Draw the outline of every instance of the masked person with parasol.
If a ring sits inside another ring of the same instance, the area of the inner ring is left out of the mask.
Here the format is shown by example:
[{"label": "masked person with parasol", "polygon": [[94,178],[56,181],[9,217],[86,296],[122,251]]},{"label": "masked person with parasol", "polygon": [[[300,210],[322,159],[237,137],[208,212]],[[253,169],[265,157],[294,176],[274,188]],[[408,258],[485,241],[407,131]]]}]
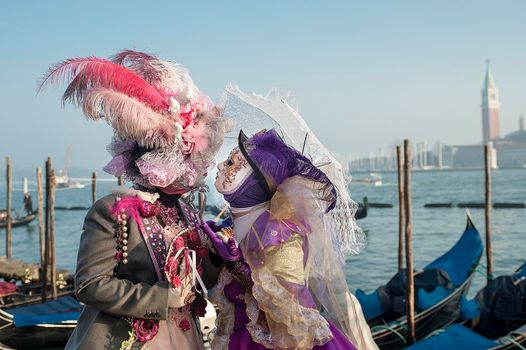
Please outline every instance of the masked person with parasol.
[{"label": "masked person with parasol", "polygon": [[108,148],[113,158],[103,170],[132,182],[133,188],[115,192],[97,201],[87,214],[80,242],[75,279],[75,295],[85,305],[66,349],[203,349],[203,343],[196,324],[197,317],[204,317],[207,286],[215,282],[221,261],[208,254],[205,235],[201,232],[199,214],[193,203],[193,191],[203,191],[208,168],[214,164],[214,156],[230,126],[207,97],[200,93],[184,67],[148,54],[126,50],[107,60],[94,57],[70,59],[53,66],[44,78],[41,87],[64,80],[69,83],[62,102],[72,102],[82,107],[87,118],[95,120],[103,119],[114,128],[114,138]]},{"label": "masked person with parasol", "polygon": [[[345,253],[356,252],[364,243],[362,233],[356,225],[353,215],[355,205],[342,185],[344,181],[338,163],[332,159],[296,112],[283,102],[247,95],[236,88],[228,88],[226,94],[225,113],[237,120],[253,119],[241,125],[258,125],[259,121],[276,126],[284,135],[289,130],[288,138],[294,142],[294,129],[304,133],[303,148],[309,148],[316,158],[325,157],[330,160],[316,167],[311,158],[288,145],[275,129],[258,132],[248,139],[241,130],[236,140],[237,144],[223,163],[219,164],[215,187],[229,204],[233,218],[233,226],[216,225],[212,222],[201,225],[225,263],[213,292],[213,300],[218,307],[217,328],[211,349],[245,350],[252,349],[377,349],[358,302],[348,289],[343,268]],[[307,145],[307,135],[312,140]]]},{"label": "masked person with parasol", "polygon": [[[377,349],[358,303],[348,291],[345,276],[337,260],[333,245],[331,231],[335,229],[328,213],[336,207],[338,192],[330,179],[305,156],[284,143],[275,130],[259,132],[249,139],[241,132],[239,136],[239,146],[232,151],[228,159],[219,165],[215,186],[229,204],[233,214],[233,227],[223,228],[203,223],[204,228],[225,264],[213,293],[213,299],[219,308],[216,333],[212,345],[212,349],[246,350],[256,349]],[[320,313],[320,306],[328,313],[330,321]]]}]

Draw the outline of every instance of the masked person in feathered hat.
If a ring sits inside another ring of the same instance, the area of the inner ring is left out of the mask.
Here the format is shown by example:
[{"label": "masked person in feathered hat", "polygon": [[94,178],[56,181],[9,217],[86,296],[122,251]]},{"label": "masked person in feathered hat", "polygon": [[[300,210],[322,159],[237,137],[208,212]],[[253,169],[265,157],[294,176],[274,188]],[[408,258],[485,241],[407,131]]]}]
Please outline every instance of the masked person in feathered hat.
[{"label": "masked person in feathered hat", "polygon": [[114,158],[103,170],[132,182],[133,188],[111,194],[97,201],[86,216],[79,249],[75,279],[75,296],[85,305],[66,349],[200,349],[204,346],[196,322],[197,317],[204,316],[206,302],[204,298],[207,286],[215,281],[221,261],[208,254],[205,236],[201,230],[199,214],[193,203],[191,192],[202,190],[207,172],[229,126],[207,97],[200,93],[183,66],[143,53],[126,50],[107,60],[93,57],[67,60],[52,67],[43,80],[41,87],[64,80],[69,83],[62,102],[72,102],[82,107],[87,118],[95,120],[103,119],[114,128],[114,138],[108,148]]},{"label": "masked person in feathered hat", "polygon": [[[337,189],[330,179],[305,156],[287,145],[274,129],[258,133],[248,139],[241,131],[238,145],[224,162],[219,165],[215,186],[229,204],[233,215],[233,227],[217,226],[211,222],[201,225],[210,238],[216,251],[224,261],[218,284],[212,292],[213,300],[219,308],[216,333],[212,343],[212,349],[244,350],[283,349],[377,349],[358,302],[349,290],[335,244],[338,239],[338,220],[346,220],[342,225],[353,231],[353,227],[347,224],[355,218],[338,214],[339,210],[348,204],[338,201]],[[328,319],[321,314],[320,309],[325,310]],[[352,236],[355,232],[343,232]]]}]

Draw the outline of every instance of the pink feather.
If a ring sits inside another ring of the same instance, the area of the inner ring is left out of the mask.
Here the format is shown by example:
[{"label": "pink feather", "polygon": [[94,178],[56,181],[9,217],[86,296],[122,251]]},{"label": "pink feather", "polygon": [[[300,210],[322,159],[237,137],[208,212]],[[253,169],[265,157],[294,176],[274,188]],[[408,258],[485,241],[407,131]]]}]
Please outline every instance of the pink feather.
[{"label": "pink feather", "polygon": [[143,201],[139,198],[135,197],[127,196],[122,198],[118,201],[116,201],[111,211],[112,214],[116,216],[123,212],[128,216],[133,217],[135,221],[138,225],[140,230],[143,231],[143,227],[142,222],[140,215],[140,209],[143,205]]},{"label": "pink feather", "polygon": [[158,60],[158,58],[154,56],[145,53],[127,49],[114,55],[109,59],[113,62],[120,65],[129,67],[131,69],[142,76],[147,82],[154,84],[160,84],[162,81],[162,76],[161,71],[152,65],[151,63]]},{"label": "pink feather", "polygon": [[165,147],[169,145],[173,145],[175,141],[174,128],[174,121],[150,109],[142,104],[138,101],[122,93],[105,88],[92,88],[84,94],[82,107],[84,112],[87,117],[96,120],[104,117],[122,139],[134,139],[139,145],[147,147]]},{"label": "pink feather", "polygon": [[120,65],[107,60],[93,57],[69,59],[52,66],[41,82],[39,88],[39,92],[49,84],[57,83],[63,80],[71,81],[63,97],[63,102],[72,101],[77,103],[81,102],[83,93],[88,89],[92,87],[100,87],[112,89],[118,92],[123,93],[144,103],[154,110],[161,112],[166,111],[169,107],[169,102],[159,90],[133,71]]},{"label": "pink feather", "polygon": [[182,65],[173,62],[161,60],[157,57],[141,52],[130,50],[125,50],[110,58],[115,63],[125,66],[139,74],[147,81],[158,88],[158,89],[168,101],[170,96],[176,97],[178,101],[182,104],[186,103],[195,98],[199,95],[199,90],[195,85],[188,72]]}]

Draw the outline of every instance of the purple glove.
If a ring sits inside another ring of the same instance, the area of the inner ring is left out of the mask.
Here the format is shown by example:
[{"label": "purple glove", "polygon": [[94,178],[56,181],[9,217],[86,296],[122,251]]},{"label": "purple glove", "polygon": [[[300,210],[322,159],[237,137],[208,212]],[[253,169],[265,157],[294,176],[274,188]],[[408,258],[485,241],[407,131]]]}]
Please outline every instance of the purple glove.
[{"label": "purple glove", "polygon": [[201,228],[210,239],[216,251],[221,257],[224,260],[233,262],[237,261],[242,260],[243,257],[241,251],[237,246],[235,240],[232,238],[228,238],[228,241],[224,242],[222,238],[218,237],[217,233],[213,231],[210,227],[206,222],[201,222]]},{"label": "purple glove", "polygon": [[205,221],[201,225],[202,230],[208,235],[217,252],[225,261],[225,266],[237,281],[239,281],[244,289],[247,290],[251,289],[253,282],[251,278],[251,270],[249,265],[244,259],[241,251],[233,238],[229,238],[226,243],[212,230]]}]

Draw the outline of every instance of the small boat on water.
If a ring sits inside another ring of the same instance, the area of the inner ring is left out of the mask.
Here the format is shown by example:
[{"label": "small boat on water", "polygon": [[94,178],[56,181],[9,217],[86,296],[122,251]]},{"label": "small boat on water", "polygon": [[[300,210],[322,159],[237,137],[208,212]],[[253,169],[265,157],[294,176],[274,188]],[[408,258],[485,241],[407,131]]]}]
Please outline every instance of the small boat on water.
[{"label": "small boat on water", "polygon": [[[27,214],[23,216],[20,216],[12,217],[11,222],[11,227],[17,227],[27,225],[33,221],[36,217],[36,215],[34,214]],[[1,212],[0,213],[0,228],[5,228],[7,225],[7,214],[5,211]]]},{"label": "small boat on water", "polygon": [[[11,214],[11,227],[15,227],[27,225],[31,222],[36,218],[36,213],[33,209],[32,200],[30,195],[27,189],[27,180],[28,179],[24,178],[24,199],[23,197],[25,216],[20,216],[17,212],[15,215]],[[3,228],[7,226],[7,210],[3,209],[0,212],[0,228]]]},{"label": "small boat on water", "polygon": [[65,175],[59,174],[61,175],[56,175],[55,177],[57,188],[62,189],[81,189],[85,187],[85,185],[79,182],[71,180],[67,175]]},{"label": "small boat on water", "polygon": [[444,330],[437,330],[434,335],[406,349],[415,350],[432,350],[436,349],[461,350],[466,349],[495,350],[526,349],[526,264],[525,262],[512,276],[501,276],[495,279],[477,293],[476,297],[471,300],[462,299],[461,308],[461,323],[453,325]]},{"label": "small boat on water", "polygon": [[[461,297],[467,293],[483,250],[483,245],[479,233],[468,216],[466,229],[460,238],[451,249],[428,265],[420,272],[415,274],[415,330],[417,339],[422,339],[437,329],[446,327],[459,318]],[[381,349],[401,349],[406,347],[407,329],[407,320],[405,314],[405,296],[406,284],[405,269],[395,275],[387,284],[368,294],[358,289],[356,294],[373,333],[373,338]]]},{"label": "small boat on water", "polygon": [[368,184],[376,186],[381,186],[382,184],[382,177],[380,174],[376,173],[370,173],[369,175],[361,177],[352,177],[351,182],[354,182]]},{"label": "small boat on water", "polygon": [[359,203],[355,215],[355,219],[357,220],[365,218],[367,216],[367,212],[369,207],[368,198],[364,196],[363,203]]},{"label": "small boat on water", "polygon": [[0,342],[6,346],[16,349],[31,349],[64,346],[69,338],[76,324],[78,318],[82,309],[82,304],[76,300],[72,295],[60,297],[55,300],[44,302],[37,302],[24,306],[0,309]]}]

